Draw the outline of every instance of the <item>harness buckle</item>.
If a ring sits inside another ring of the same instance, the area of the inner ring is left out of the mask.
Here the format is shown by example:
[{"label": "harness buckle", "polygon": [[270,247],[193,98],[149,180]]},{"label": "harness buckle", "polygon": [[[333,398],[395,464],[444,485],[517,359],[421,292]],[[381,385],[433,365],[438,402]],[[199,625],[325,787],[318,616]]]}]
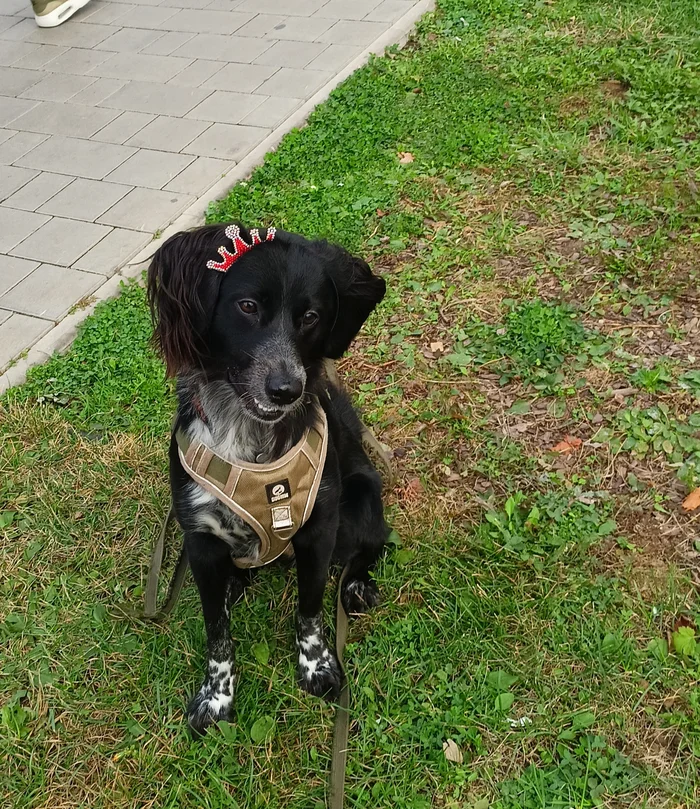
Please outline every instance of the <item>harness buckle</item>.
[{"label": "harness buckle", "polygon": [[290,506],[276,506],[271,509],[272,521],[272,527],[275,531],[292,528],[294,524],[293,521]]}]

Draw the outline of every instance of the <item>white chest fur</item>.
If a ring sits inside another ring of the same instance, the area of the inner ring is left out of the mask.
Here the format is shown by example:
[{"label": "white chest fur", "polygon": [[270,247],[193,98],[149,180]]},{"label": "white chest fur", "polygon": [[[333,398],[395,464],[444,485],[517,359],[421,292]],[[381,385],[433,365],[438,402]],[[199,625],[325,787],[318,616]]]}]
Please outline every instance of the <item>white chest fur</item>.
[{"label": "white chest fur", "polygon": [[[259,548],[259,539],[253,529],[243,520],[193,480],[187,487],[187,495],[191,512],[196,529],[215,535],[229,544],[236,556],[256,556]],[[211,449],[220,457],[230,462],[239,459],[253,462],[260,453],[248,430],[229,429],[216,439],[208,425],[199,419],[195,419],[188,428],[189,437],[194,441],[199,441]]]}]

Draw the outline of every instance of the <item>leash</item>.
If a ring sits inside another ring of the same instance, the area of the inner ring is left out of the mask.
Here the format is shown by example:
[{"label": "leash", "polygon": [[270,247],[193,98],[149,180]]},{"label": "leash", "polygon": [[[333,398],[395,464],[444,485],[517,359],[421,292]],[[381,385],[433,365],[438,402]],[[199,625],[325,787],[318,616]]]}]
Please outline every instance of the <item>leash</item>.
[{"label": "leash", "polygon": [[[387,489],[393,488],[394,482],[393,471],[389,454],[387,450],[379,441],[373,431],[361,420],[361,440],[363,448],[376,467],[381,467],[383,481]],[[340,390],[343,389],[334,361],[327,358],[324,362],[324,371],[329,382]]]},{"label": "leash", "polygon": [[160,533],[154,544],[149,565],[145,595],[145,605],[142,617],[149,620],[158,621],[168,616],[174,608],[180,596],[188,567],[188,561],[184,541],[181,549],[177,563],[169,585],[168,595],[162,609],[158,610],[157,605],[158,584],[164,556],[165,540],[168,528],[174,518],[174,508],[171,502],[168,513],[162,525]]},{"label": "leash", "polygon": [[335,716],[332,747],[332,752],[329,776],[329,809],[343,809],[344,805],[346,767],[347,760],[350,714],[350,695],[349,682],[345,671],[343,656],[348,634],[348,617],[341,600],[342,586],[349,568],[345,566],[338,581],[336,601],[336,626],[335,643],[336,655],[340,666],[342,677],[342,684]]}]

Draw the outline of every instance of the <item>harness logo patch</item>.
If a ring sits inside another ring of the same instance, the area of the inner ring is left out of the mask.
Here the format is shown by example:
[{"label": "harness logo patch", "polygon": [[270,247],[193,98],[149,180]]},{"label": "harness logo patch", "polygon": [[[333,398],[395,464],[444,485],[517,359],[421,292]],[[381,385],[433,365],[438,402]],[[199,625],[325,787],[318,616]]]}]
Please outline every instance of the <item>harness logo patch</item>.
[{"label": "harness logo patch", "polygon": [[265,485],[269,504],[274,504],[291,498],[291,488],[288,479],[283,480],[275,483]]}]

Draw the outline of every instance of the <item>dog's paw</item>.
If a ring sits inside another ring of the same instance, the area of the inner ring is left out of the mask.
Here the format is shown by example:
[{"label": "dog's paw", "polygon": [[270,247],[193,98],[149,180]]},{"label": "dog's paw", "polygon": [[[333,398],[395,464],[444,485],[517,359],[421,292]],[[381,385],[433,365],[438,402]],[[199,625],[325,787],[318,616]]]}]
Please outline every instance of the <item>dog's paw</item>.
[{"label": "dog's paw", "polygon": [[296,621],[296,642],[298,655],[297,676],[299,684],[302,689],[315,696],[325,697],[330,700],[336,700],[339,696],[342,683],[342,673],[335,654],[329,649],[324,636],[322,625],[322,618],[321,614],[307,618],[302,618],[298,613]]},{"label": "dog's paw", "polygon": [[341,597],[342,603],[345,610],[348,615],[352,615],[363,614],[379,604],[380,600],[379,592],[375,583],[371,580],[365,581],[358,579],[352,579],[344,582]]},{"label": "dog's paw", "polygon": [[333,652],[325,646],[314,649],[311,653],[300,650],[298,659],[297,674],[299,684],[301,688],[312,695],[325,698],[331,701],[336,701],[339,697],[342,684],[342,673],[338,662]]},{"label": "dog's paw", "polygon": [[209,727],[222,720],[226,721],[230,720],[233,704],[235,680],[235,675],[232,663],[210,660],[206,679],[199,691],[192,699],[187,709],[188,724],[195,735],[202,735]]}]

